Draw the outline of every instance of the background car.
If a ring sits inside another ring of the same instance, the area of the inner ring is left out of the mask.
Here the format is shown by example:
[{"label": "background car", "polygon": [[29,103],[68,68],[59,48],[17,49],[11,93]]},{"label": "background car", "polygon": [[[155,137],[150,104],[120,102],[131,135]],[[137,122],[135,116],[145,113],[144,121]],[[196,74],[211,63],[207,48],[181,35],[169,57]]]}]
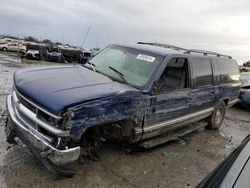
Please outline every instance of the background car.
[{"label": "background car", "polygon": [[239,67],[239,71],[242,72],[248,72],[248,69],[245,67]]},{"label": "background car", "polygon": [[241,73],[240,76],[242,86],[241,91],[239,97],[239,104],[246,108],[250,108],[250,72],[243,72],[245,73]]},{"label": "background car", "polygon": [[205,177],[197,187],[198,188],[217,188],[222,187],[229,188],[234,187],[241,188],[245,188],[249,187],[250,183],[249,175],[250,171],[250,160],[249,162],[250,154],[250,135],[248,135],[236,149],[212,172],[206,177]]},{"label": "background car", "polygon": [[28,59],[41,60],[41,55],[39,51],[37,50],[29,50],[25,53],[24,57],[25,55],[27,60]]},{"label": "background car", "polygon": [[52,48],[48,50],[47,55],[47,61],[52,61],[61,62],[62,58],[62,54],[59,48]]},{"label": "background car", "polygon": [[87,51],[81,51],[80,54],[80,63],[85,63],[92,58],[92,56],[91,52]]},{"label": "background car", "polygon": [[17,52],[26,51],[26,47],[24,45],[17,43],[6,43],[8,44],[4,44],[0,45],[0,50],[4,51],[8,51]]},{"label": "background car", "polygon": [[17,40],[9,38],[1,37],[0,40],[0,44],[5,44],[10,43],[13,42],[11,43],[18,42]]}]

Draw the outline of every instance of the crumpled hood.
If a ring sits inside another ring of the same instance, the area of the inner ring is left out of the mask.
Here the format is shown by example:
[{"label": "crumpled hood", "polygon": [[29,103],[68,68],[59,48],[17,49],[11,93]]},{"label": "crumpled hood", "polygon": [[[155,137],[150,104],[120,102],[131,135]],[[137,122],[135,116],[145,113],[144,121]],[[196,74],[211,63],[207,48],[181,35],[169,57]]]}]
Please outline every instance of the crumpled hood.
[{"label": "crumpled hood", "polygon": [[70,66],[57,66],[41,68],[34,68],[22,69],[14,73],[14,80],[16,89],[22,94],[39,105],[45,108],[54,113],[57,113],[61,110],[67,106],[71,106],[87,101],[108,96],[126,92],[135,91],[139,91],[132,87],[116,82],[105,76],[83,67],[79,65],[74,65]]}]

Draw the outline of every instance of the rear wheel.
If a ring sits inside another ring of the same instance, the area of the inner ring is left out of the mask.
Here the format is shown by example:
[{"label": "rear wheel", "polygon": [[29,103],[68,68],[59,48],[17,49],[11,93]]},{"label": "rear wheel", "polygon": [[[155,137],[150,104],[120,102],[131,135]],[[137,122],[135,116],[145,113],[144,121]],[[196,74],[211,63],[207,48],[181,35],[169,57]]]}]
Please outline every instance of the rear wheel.
[{"label": "rear wheel", "polygon": [[216,107],[213,113],[208,119],[208,128],[211,129],[218,129],[221,125],[224,119],[226,111],[226,106],[224,102],[223,101],[219,103]]}]

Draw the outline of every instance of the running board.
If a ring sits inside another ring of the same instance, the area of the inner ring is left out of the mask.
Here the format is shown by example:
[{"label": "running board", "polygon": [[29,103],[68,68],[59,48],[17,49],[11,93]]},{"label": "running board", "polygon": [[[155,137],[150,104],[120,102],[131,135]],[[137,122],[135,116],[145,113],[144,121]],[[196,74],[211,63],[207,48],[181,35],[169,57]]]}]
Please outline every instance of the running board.
[{"label": "running board", "polygon": [[151,148],[164,144],[168,142],[175,141],[182,139],[184,139],[181,137],[183,137],[198,130],[199,129],[204,128],[207,126],[207,122],[198,122],[187,126],[187,125],[182,127],[177,130],[172,130],[174,131],[168,132],[168,133],[161,136],[156,137],[148,140],[143,141],[139,143],[138,144],[139,147],[147,148]]}]

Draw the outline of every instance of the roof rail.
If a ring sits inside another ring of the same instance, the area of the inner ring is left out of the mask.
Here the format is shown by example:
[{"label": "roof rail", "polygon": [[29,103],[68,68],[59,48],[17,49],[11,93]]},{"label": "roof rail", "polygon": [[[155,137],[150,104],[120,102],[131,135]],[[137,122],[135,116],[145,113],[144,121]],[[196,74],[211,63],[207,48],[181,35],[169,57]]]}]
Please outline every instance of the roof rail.
[{"label": "roof rail", "polygon": [[198,53],[202,54],[206,56],[207,55],[214,55],[218,57],[226,57],[232,59],[232,57],[227,55],[225,55],[218,53],[210,51],[203,50],[191,49],[187,49],[185,53],[189,53],[187,54],[194,53]]},{"label": "roof rail", "polygon": [[144,44],[148,45],[157,46],[165,48],[170,48],[175,50],[179,50],[177,51],[181,50],[186,51],[187,49],[175,46],[166,44],[159,43],[155,43],[143,42],[137,42],[137,44]]},{"label": "roof rail", "polygon": [[193,53],[197,53],[202,54],[206,56],[207,55],[214,55],[218,57],[226,57],[232,59],[232,57],[227,55],[225,55],[218,53],[210,51],[203,50],[191,49],[187,49],[171,45],[161,43],[157,43],[143,42],[137,42],[137,44],[143,44],[148,45],[157,46],[165,48],[168,48],[180,51],[180,50],[185,51],[183,52],[188,54]]}]

